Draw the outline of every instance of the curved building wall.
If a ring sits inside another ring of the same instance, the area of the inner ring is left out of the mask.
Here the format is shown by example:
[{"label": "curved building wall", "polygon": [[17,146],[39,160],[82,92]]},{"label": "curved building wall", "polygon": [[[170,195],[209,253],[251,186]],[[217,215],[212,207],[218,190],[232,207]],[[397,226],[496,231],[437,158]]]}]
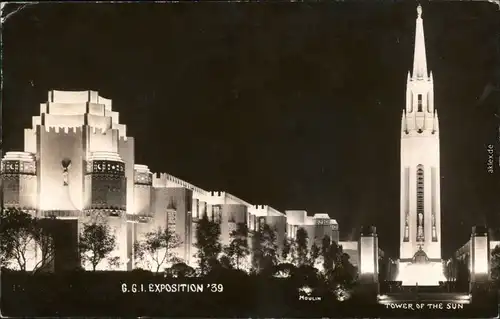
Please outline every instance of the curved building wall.
[{"label": "curved building wall", "polygon": [[[103,152],[96,152],[91,155],[87,164],[87,189],[90,189],[89,205],[85,212],[85,218],[80,219],[80,223],[93,222],[101,222],[107,224],[116,238],[116,247],[109,257],[98,265],[99,270],[111,269],[124,270],[131,268],[130,259],[132,258],[128,238],[129,232],[126,211],[126,201],[127,187],[125,175],[125,165],[117,153]],[[114,257],[118,257],[118,264],[113,265],[108,262]],[[86,264],[86,268],[91,267]]]},{"label": "curved building wall", "polygon": [[34,212],[38,206],[37,199],[38,199],[37,192],[36,163],[33,154],[21,152],[8,152],[2,161],[0,170],[3,190],[3,198],[5,207],[9,207],[29,210]]},{"label": "curved building wall", "polygon": [[126,191],[127,193],[125,174],[125,167],[124,163],[117,160],[110,160],[100,159],[98,160],[90,160],[88,163],[88,171],[91,193],[89,209],[94,210],[105,209],[116,210],[126,212]]}]

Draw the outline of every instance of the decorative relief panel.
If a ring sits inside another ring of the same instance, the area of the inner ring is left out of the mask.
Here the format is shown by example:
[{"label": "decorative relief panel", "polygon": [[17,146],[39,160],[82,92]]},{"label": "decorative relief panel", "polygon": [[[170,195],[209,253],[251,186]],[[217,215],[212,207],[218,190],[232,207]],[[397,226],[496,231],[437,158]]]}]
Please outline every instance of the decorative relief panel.
[{"label": "decorative relief panel", "polygon": [[94,175],[93,173],[91,181],[91,209],[126,209],[126,181],[124,176],[110,176],[106,174],[100,174]]},{"label": "decorative relief panel", "polygon": [[87,173],[104,174],[124,176],[125,172],[125,164],[121,162],[104,160],[95,160],[87,162]]},{"label": "decorative relief panel", "polygon": [[1,172],[4,174],[26,174],[35,175],[36,173],[36,166],[35,162],[16,161],[14,160],[5,160],[1,162]]},{"label": "decorative relief panel", "polygon": [[148,185],[152,185],[152,173],[148,172],[144,172],[136,171],[134,173],[134,183],[137,184]]},{"label": "decorative relief panel", "polygon": [[176,228],[176,211],[171,211],[170,209],[167,213],[167,226],[170,232],[175,232]]}]

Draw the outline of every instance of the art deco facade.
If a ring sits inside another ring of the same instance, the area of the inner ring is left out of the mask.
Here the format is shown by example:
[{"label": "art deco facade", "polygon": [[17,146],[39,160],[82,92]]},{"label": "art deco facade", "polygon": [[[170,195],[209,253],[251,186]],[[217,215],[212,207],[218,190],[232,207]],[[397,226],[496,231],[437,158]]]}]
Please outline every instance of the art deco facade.
[{"label": "art deco facade", "polygon": [[[298,227],[306,227],[310,238],[317,240],[327,234],[338,241],[338,224],[323,213],[308,218],[306,211],[287,211],[286,215],[268,206],[250,204],[228,193],[207,191],[165,173],[152,173],[148,166],[135,163],[134,138],[127,135],[127,127],[119,122],[119,113],[112,110],[112,101],[102,97],[95,91],[68,92],[64,91],[49,91],[47,102],[40,105],[40,114],[33,117],[32,128],[25,129],[24,152],[7,152],[2,160],[1,167],[4,206],[19,208],[39,218],[55,220],[66,229],[56,242],[56,246],[76,241],[84,223],[94,220],[108,222],[117,237],[118,246],[112,256],[120,259],[119,269],[132,269],[135,264],[133,258],[133,243],[142,239],[147,232],[160,228],[169,228],[180,236],[182,243],[177,254],[189,264],[194,264],[194,246],[197,221],[204,214],[221,222],[221,240],[223,244],[229,243],[231,231],[235,229],[238,223],[246,222],[250,230],[256,230],[263,222],[272,225],[277,232],[278,244],[282,245],[285,237],[294,238]],[[63,268],[72,265],[67,261],[76,255],[74,245],[62,253],[56,254],[55,263]],[[103,262],[99,267],[107,268]]]}]

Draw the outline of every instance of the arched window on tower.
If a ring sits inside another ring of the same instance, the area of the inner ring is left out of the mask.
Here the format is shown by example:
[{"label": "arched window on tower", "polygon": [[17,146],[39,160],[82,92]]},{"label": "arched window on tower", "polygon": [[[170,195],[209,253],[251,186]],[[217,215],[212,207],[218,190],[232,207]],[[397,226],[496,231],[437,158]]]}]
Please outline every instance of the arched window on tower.
[{"label": "arched window on tower", "polygon": [[422,112],[423,111],[422,108],[422,94],[418,94],[418,112]]},{"label": "arched window on tower", "polygon": [[421,164],[417,166],[416,178],[417,177],[417,206],[417,241],[424,241],[424,222],[423,224],[424,216],[424,168]]}]

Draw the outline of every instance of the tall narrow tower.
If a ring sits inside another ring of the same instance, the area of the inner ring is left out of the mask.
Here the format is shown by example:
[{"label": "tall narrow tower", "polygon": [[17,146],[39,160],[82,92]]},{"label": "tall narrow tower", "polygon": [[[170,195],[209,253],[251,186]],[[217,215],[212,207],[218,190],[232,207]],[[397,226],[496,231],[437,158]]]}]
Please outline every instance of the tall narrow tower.
[{"label": "tall narrow tower", "polygon": [[426,57],[425,41],[421,5],[417,9],[413,71],[408,73],[406,99],[406,107],[402,115],[401,146],[401,191],[400,224],[400,262],[415,262],[415,260],[436,261],[441,261],[440,167],[438,115],[434,106],[433,79],[432,72],[428,73]]}]

